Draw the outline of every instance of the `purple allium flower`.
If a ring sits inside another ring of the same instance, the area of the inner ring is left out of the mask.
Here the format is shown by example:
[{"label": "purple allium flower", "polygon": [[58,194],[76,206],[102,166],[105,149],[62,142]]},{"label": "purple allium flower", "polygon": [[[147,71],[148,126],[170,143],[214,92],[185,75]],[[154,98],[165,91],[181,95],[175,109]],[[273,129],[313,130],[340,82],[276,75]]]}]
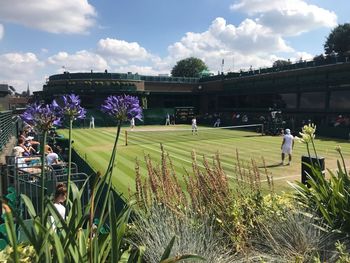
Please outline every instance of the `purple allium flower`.
[{"label": "purple allium flower", "polygon": [[45,104],[47,105],[35,103],[30,105],[29,105],[26,110],[21,116],[22,120],[34,127],[37,131],[41,132],[43,131],[47,131],[55,125],[57,126],[60,125],[61,120],[61,116],[55,104],[56,103],[50,104]]},{"label": "purple allium flower", "polygon": [[85,118],[86,112],[86,110],[80,106],[81,101],[78,95],[72,94],[68,95],[66,95],[62,96],[63,102],[63,106],[61,107],[58,105],[56,101],[53,101],[53,105],[54,104],[58,107],[60,107],[61,112],[62,110],[62,115],[68,116],[69,118],[74,120],[78,119],[82,119]]},{"label": "purple allium flower", "polygon": [[141,120],[142,118],[142,110],[139,104],[139,101],[137,97],[135,97],[127,95],[122,95],[120,96],[109,96],[101,107],[101,110],[111,116],[120,121],[126,121],[131,119],[134,118]]}]

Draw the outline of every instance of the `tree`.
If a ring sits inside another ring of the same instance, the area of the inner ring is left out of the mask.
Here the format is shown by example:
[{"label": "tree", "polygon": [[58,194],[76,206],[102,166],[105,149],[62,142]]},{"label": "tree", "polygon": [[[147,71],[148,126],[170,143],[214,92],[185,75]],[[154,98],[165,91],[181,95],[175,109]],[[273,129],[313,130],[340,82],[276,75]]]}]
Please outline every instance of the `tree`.
[{"label": "tree", "polygon": [[283,67],[291,64],[290,60],[286,61],[288,60],[277,60],[273,63],[273,67]]},{"label": "tree", "polygon": [[172,69],[171,73],[173,77],[198,77],[202,71],[206,70],[207,72],[208,68],[207,65],[200,59],[194,57],[190,57],[185,59],[184,59],[177,62],[176,64]]},{"label": "tree", "polygon": [[319,54],[321,55],[316,55],[313,59],[313,61],[318,62],[322,62],[326,59],[323,54]]},{"label": "tree", "polygon": [[350,53],[350,23],[346,23],[342,25],[339,25],[331,31],[324,45],[325,53],[328,55],[334,53],[342,55],[345,55]]}]

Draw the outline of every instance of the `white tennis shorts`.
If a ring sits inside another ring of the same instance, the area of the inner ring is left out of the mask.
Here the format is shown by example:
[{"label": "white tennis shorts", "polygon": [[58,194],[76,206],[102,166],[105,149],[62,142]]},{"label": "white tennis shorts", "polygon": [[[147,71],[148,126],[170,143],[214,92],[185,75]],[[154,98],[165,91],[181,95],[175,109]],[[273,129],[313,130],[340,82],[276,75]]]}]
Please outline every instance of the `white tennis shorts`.
[{"label": "white tennis shorts", "polygon": [[282,148],[282,153],[287,154],[292,154],[292,147],[290,147],[283,145]]}]

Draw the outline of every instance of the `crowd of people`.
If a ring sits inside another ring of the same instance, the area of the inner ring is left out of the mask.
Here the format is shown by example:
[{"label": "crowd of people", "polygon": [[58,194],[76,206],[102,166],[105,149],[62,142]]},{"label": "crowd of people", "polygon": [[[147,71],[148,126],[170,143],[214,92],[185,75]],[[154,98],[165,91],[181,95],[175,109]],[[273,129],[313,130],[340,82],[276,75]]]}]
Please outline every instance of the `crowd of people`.
[{"label": "crowd of people", "polygon": [[[54,170],[59,167],[61,168],[65,165],[59,153],[54,152],[53,147],[54,145],[45,144],[43,153],[40,150],[41,149],[37,134],[31,126],[26,125],[19,135],[17,141],[17,145],[13,149],[13,153],[14,163],[17,170],[17,174],[23,178],[24,175],[28,175],[28,183],[37,183],[40,177],[41,171],[41,160],[42,154],[45,154],[45,163],[46,167],[50,166]],[[57,183],[55,193],[53,193],[53,203],[59,215],[64,219],[66,218],[66,209],[64,205],[67,195],[67,189],[65,183]],[[50,216],[53,230],[56,231],[60,223],[55,221],[53,216]],[[56,136],[57,134],[54,130],[49,132],[49,136]]]},{"label": "crowd of people", "polygon": [[[39,174],[41,170],[40,171],[41,154],[45,154],[45,160],[47,165],[54,165],[63,164],[63,162],[59,156],[59,153],[54,152],[52,148],[49,144],[45,145],[44,149],[44,153],[40,153],[40,144],[37,138],[37,135],[32,127],[28,125],[26,125],[19,135],[17,141],[17,145],[13,149],[13,154],[15,161],[16,166],[19,172],[26,173],[35,174]],[[50,134],[52,135],[52,131]]]}]

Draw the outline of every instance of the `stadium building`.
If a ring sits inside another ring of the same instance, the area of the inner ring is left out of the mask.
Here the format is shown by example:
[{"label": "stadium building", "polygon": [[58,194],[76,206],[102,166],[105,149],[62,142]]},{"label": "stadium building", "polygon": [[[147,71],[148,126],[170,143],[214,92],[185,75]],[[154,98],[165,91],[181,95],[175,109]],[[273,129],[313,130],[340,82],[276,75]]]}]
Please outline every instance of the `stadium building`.
[{"label": "stadium building", "polygon": [[248,123],[265,122],[272,133],[285,126],[291,127],[295,131],[304,123],[312,122],[318,124],[319,128],[329,135],[337,133],[338,137],[349,138],[350,116],[350,57],[330,57],[319,61],[303,61],[281,67],[276,67],[229,73],[199,78],[188,78],[161,76],[146,76],[129,73],[125,74],[104,72],[104,73],[66,73],[50,76],[42,91],[34,94],[40,99],[49,100],[60,95],[70,93],[78,94],[82,99],[83,105],[89,109],[95,109],[99,107],[105,98],[109,95],[127,94],[138,96],[144,109],[145,123],[163,123],[166,113],[173,114],[177,123],[188,123],[192,115],[196,115],[200,123],[212,124],[219,116],[223,125],[233,125]]}]

